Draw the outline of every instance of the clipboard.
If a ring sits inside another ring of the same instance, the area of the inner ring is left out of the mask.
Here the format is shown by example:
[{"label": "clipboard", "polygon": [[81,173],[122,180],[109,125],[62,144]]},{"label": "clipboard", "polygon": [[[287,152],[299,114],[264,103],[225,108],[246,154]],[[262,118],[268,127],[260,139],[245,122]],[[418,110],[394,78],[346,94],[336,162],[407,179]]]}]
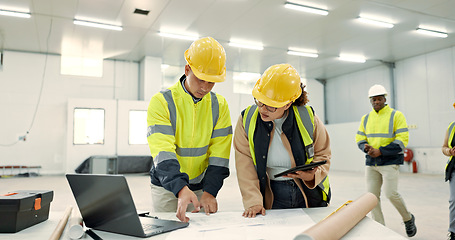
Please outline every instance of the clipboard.
[{"label": "clipboard", "polygon": [[280,177],[286,175],[290,173],[294,173],[297,171],[303,171],[310,170],[317,166],[323,165],[323,164],[327,163],[327,160],[322,160],[324,161],[313,162],[309,164],[297,166],[284,171],[274,175],[275,178]]}]

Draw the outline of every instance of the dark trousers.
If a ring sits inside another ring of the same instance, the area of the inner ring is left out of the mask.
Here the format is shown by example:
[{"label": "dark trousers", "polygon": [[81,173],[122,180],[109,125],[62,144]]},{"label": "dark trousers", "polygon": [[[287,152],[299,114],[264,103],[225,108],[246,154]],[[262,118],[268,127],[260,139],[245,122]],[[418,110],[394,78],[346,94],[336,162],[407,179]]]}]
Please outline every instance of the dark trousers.
[{"label": "dark trousers", "polygon": [[279,209],[300,208],[304,208],[306,207],[304,198],[299,188],[296,183],[292,180],[287,180],[285,181],[271,181],[271,187],[274,197],[273,206],[272,204],[272,209]]}]

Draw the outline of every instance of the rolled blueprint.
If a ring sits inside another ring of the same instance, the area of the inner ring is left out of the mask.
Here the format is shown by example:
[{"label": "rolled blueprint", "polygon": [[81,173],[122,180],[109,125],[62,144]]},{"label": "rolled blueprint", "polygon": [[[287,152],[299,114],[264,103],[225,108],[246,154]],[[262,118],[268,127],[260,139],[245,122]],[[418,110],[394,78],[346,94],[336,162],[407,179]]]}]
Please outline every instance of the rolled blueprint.
[{"label": "rolled blueprint", "polygon": [[72,210],[72,206],[68,206],[66,209],[62,218],[59,222],[56,228],[50,237],[49,240],[59,240],[67,224],[69,216],[71,215]]},{"label": "rolled blueprint", "polygon": [[69,222],[69,226],[68,235],[70,239],[79,239],[83,237],[84,237],[85,233],[83,226],[83,222],[82,218],[78,215],[76,211],[73,211],[72,217],[70,218]]},{"label": "rolled blueprint", "polygon": [[336,211],[321,221],[317,223],[300,234],[295,237],[294,240],[331,240],[340,239],[356,225],[377,205],[378,201],[377,197],[371,193],[365,193],[354,201],[344,205],[336,210]]}]

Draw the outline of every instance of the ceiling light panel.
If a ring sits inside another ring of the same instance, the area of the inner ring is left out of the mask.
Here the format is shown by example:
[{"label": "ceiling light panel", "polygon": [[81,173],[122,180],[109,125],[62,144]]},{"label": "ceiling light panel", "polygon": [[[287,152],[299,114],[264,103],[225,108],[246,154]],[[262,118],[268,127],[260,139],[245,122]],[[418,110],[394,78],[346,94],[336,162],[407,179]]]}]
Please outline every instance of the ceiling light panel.
[{"label": "ceiling light panel", "polygon": [[30,12],[26,12],[14,11],[10,10],[0,9],[0,15],[16,17],[25,18],[30,18],[31,16]]},{"label": "ceiling light panel", "polygon": [[416,33],[417,31],[418,33],[430,36],[444,38],[448,37],[448,33],[439,31],[433,30],[422,28],[420,28],[420,27],[416,29]]},{"label": "ceiling light panel", "polygon": [[393,28],[394,26],[394,24],[387,22],[373,19],[369,18],[361,17],[360,16],[356,19],[359,21],[363,23],[371,25],[376,26],[387,28]]},{"label": "ceiling light panel", "polygon": [[298,4],[289,2],[286,2],[285,4],[285,8],[291,9],[304,12],[316,14],[321,15],[328,15],[329,11],[328,10],[315,7]]},{"label": "ceiling light panel", "polygon": [[84,26],[99,28],[105,29],[118,31],[122,31],[122,26],[115,25],[102,23],[89,21],[75,19],[73,22],[74,24]]},{"label": "ceiling light panel", "polygon": [[159,33],[158,31],[158,35],[161,35],[159,36],[170,38],[183,40],[194,41],[198,39],[200,37],[196,35],[185,35],[170,33],[160,31]]},{"label": "ceiling light panel", "polygon": [[245,43],[233,41],[230,41],[229,44],[229,46],[243,48],[257,50],[263,50],[264,48],[262,44],[263,43]]},{"label": "ceiling light panel", "polygon": [[352,55],[340,54],[339,59],[339,60],[343,61],[352,62],[361,63],[365,63],[366,61],[366,59],[362,56],[356,56]]},{"label": "ceiling light panel", "polygon": [[318,53],[313,52],[301,51],[293,49],[289,48],[291,49],[288,49],[287,54],[290,55],[300,56],[307,57],[316,58],[318,57]]}]

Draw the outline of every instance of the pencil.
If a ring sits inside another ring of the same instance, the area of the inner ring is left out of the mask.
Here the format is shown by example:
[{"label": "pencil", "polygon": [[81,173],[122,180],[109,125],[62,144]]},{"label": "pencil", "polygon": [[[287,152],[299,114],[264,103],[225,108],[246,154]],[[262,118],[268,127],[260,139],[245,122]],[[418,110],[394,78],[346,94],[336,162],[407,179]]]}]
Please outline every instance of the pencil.
[{"label": "pencil", "polygon": [[320,221],[322,221],[329,217],[341,209],[346,206],[353,201],[351,200],[349,200],[347,201],[331,213],[323,219]]}]

